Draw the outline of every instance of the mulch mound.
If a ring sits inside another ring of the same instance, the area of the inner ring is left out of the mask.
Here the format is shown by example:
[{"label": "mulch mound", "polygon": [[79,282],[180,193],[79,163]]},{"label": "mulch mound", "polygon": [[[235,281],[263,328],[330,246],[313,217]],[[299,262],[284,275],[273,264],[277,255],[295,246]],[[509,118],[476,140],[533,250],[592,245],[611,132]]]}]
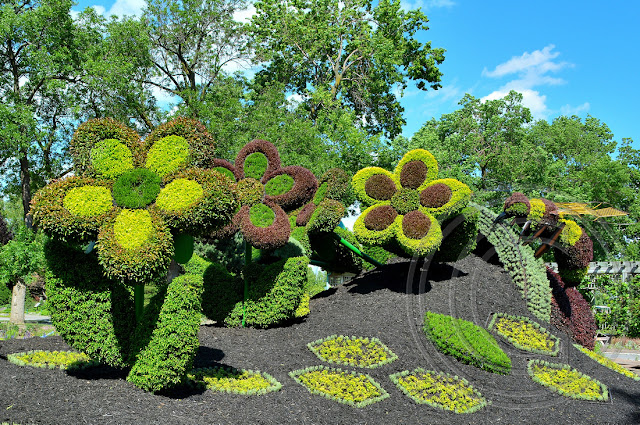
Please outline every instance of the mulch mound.
[{"label": "mulch mound", "polygon": [[[493,311],[531,317],[516,287],[499,265],[487,263],[477,256],[471,256],[451,265],[425,266],[421,263],[399,261],[360,275],[350,283],[320,294],[311,300],[311,315],[305,320],[268,330],[220,328],[213,325],[200,327],[200,348],[195,361],[195,367],[223,365],[266,372],[283,384],[282,390],[259,396],[245,396],[184,388],[160,395],[147,393],[126,382],[122,373],[106,366],[77,372],[20,367],[6,361],[7,354],[31,350],[69,350],[60,337],[35,338],[0,342],[0,421],[28,424],[300,424],[484,424],[507,423],[541,424],[640,423],[640,384],[601,366],[574,348],[566,335],[548,324],[542,324],[562,340],[559,357],[549,357],[519,350],[497,337],[499,343],[512,360],[512,373],[504,377],[463,364],[437,351],[422,333],[422,318],[427,310],[462,318],[486,327]],[[399,356],[397,360],[375,369],[336,366],[346,370],[357,370],[370,375],[390,394],[389,398],[360,409],[352,407],[312,394],[288,376],[288,372],[323,363],[306,347],[307,343],[335,334],[348,336],[377,337]],[[402,393],[389,379],[390,374],[419,367],[453,374],[466,379],[490,401],[490,405],[473,414],[456,414],[417,404]],[[526,363],[534,357],[557,363],[566,363],[607,385],[610,391],[609,402],[578,401],[558,395],[532,381],[526,371]]]}]

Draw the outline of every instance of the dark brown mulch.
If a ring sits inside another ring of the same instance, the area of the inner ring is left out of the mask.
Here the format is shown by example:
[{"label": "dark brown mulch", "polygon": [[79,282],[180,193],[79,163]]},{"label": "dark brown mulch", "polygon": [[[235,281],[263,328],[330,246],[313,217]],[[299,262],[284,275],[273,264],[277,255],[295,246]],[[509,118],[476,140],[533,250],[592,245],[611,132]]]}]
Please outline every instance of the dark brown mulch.
[{"label": "dark brown mulch", "polygon": [[[200,334],[200,346],[195,366],[225,365],[269,373],[284,385],[281,390],[261,396],[245,396],[184,389],[163,395],[149,394],[126,382],[123,375],[106,367],[75,373],[15,366],[6,360],[6,354],[34,349],[63,350],[69,347],[58,337],[38,338],[0,342],[0,420],[23,424],[284,424],[293,423],[316,424],[496,424],[545,424],[640,423],[640,383],[606,369],[573,348],[565,336],[555,329],[550,329],[562,339],[561,353],[550,361],[567,363],[606,384],[610,388],[611,400],[607,402],[589,402],[570,399],[555,394],[533,382],[526,373],[527,359],[546,357],[517,350],[503,341],[499,343],[512,359],[513,370],[509,376],[496,375],[458,362],[438,352],[422,333],[422,317],[426,310],[450,314],[486,326],[492,311],[529,316],[522,298],[506,273],[499,267],[472,256],[454,264],[429,267],[428,276],[418,268],[412,274],[410,262],[391,264],[362,275],[347,285],[321,294],[311,301],[311,316],[302,322],[267,330],[229,329],[203,325]],[[288,376],[289,371],[323,363],[305,346],[311,342],[334,334],[377,337],[399,356],[396,361],[375,369],[358,369],[373,377],[390,395],[388,399],[360,409],[341,404],[310,393]],[[393,385],[389,378],[392,373],[417,367],[450,373],[467,378],[492,404],[473,414],[455,414],[416,404]]]}]

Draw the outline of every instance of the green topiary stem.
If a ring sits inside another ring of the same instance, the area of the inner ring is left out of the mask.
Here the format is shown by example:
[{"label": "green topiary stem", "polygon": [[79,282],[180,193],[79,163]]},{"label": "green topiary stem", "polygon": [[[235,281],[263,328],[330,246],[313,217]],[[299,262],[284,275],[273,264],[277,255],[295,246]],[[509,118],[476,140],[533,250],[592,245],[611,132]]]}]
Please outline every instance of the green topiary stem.
[{"label": "green topiary stem", "polygon": [[359,256],[368,262],[378,267],[384,265],[361,251],[345,239],[334,233],[333,235],[335,239]]},{"label": "green topiary stem", "polygon": [[136,323],[140,323],[141,321],[144,310],[144,284],[136,284],[134,287],[134,301],[135,311]]},{"label": "green topiary stem", "polygon": [[[248,296],[248,280],[245,274],[244,281],[243,309],[242,327],[246,327],[245,322],[246,312],[245,303]],[[250,244],[245,241],[245,269],[252,261],[252,248],[251,244]]]}]

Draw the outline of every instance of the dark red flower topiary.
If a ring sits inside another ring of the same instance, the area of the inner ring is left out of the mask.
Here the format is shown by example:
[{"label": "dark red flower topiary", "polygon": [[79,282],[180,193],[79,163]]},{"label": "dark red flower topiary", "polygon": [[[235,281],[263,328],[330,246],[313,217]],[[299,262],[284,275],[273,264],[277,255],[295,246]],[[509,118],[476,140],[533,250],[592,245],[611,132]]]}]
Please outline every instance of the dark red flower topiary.
[{"label": "dark red flower topiary", "polygon": [[287,243],[291,230],[290,224],[287,215],[281,207],[266,200],[263,204],[272,209],[275,214],[275,218],[269,226],[261,227],[254,225],[251,221],[250,207],[246,205],[242,207],[236,216],[241,231],[246,241],[253,246],[260,249],[274,249]]},{"label": "dark red flower topiary", "polygon": [[288,166],[273,171],[273,172],[266,174],[263,180],[267,182],[277,176],[285,174],[293,178],[294,184],[292,188],[285,193],[280,195],[274,196],[266,194],[265,199],[274,202],[281,206],[284,210],[289,211],[297,208],[303,205],[312,199],[318,187],[318,182],[312,172],[305,168],[300,166]]},{"label": "dark red flower topiary", "polygon": [[426,215],[419,211],[415,210],[408,213],[404,215],[402,222],[402,230],[406,236],[415,239],[420,239],[427,235],[430,229],[431,225],[431,221]]},{"label": "dark red flower topiary", "polygon": [[[246,158],[253,153],[260,153],[264,154],[267,160],[266,168],[262,175],[266,177],[269,174],[281,167],[281,162],[279,154],[276,147],[268,141],[257,139],[246,144],[238,153],[235,159],[235,168],[234,173],[237,180],[245,179],[245,169],[244,167]],[[263,178],[262,183],[266,182],[266,178]]]},{"label": "dark red flower topiary", "polygon": [[593,243],[590,237],[583,230],[582,234],[576,243],[572,246],[563,247],[557,251],[555,257],[559,268],[569,269],[572,270],[581,269],[588,266],[593,259]]},{"label": "dark red flower topiary", "polygon": [[306,226],[310,219],[314,211],[315,211],[316,205],[311,202],[306,204],[298,214],[296,218],[296,226]]},{"label": "dark red flower topiary", "polygon": [[388,205],[384,205],[376,208],[370,211],[364,219],[364,223],[367,229],[377,231],[386,229],[390,225],[391,225],[397,216],[398,215],[396,211],[392,206]]},{"label": "dark red flower topiary", "polygon": [[400,180],[401,186],[406,188],[413,189],[417,189],[425,181],[428,171],[427,167],[423,161],[415,160],[406,163],[401,170],[400,175]]},{"label": "dark red flower topiary", "polygon": [[365,183],[365,191],[368,196],[377,200],[390,200],[396,191],[396,186],[392,179],[385,175],[381,174],[376,174],[368,178],[368,179]]},{"label": "dark red flower topiary", "polygon": [[424,189],[420,194],[420,203],[424,206],[430,208],[438,208],[448,203],[451,198],[452,194],[452,189],[447,185],[442,183],[438,183]]},{"label": "dark red flower topiary", "polygon": [[543,221],[550,225],[554,225],[557,223],[559,216],[559,212],[557,206],[553,202],[543,198],[539,199],[545,204],[545,210],[543,216]]},{"label": "dark red flower topiary", "polygon": [[559,329],[567,332],[572,339],[577,343],[591,350],[594,349],[597,326],[590,305],[575,287],[567,287],[558,274],[547,268],[547,275],[552,290],[551,323]]}]

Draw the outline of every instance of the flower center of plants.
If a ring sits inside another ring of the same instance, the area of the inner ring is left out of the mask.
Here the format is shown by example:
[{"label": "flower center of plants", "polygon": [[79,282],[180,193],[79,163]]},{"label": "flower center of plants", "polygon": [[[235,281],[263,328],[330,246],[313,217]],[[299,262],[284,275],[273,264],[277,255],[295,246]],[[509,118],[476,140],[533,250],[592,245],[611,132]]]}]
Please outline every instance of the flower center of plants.
[{"label": "flower center of plants", "polygon": [[394,221],[398,214],[392,206],[388,205],[383,205],[385,206],[380,206],[373,209],[365,216],[364,221],[365,227],[370,230],[379,231],[383,230],[390,226]]},{"label": "flower center of plants", "polygon": [[425,181],[427,174],[428,170],[426,165],[421,161],[417,160],[413,160],[406,163],[403,167],[400,173],[400,182],[403,187],[411,189],[416,189]]},{"label": "flower center of plants", "polygon": [[237,184],[237,191],[238,197],[242,205],[246,205],[251,206],[255,205],[261,202],[263,198],[265,190],[264,186],[257,180],[253,178],[247,178],[240,180]]},{"label": "flower center of plants", "polygon": [[402,188],[393,195],[391,199],[391,204],[396,210],[399,214],[403,215],[418,209],[420,204],[420,197],[417,191],[410,189]]},{"label": "flower center of plants", "polygon": [[365,191],[367,195],[376,200],[387,200],[391,199],[396,190],[395,184],[391,178],[385,175],[381,174],[375,174],[369,177],[365,183]]},{"label": "flower center of plants", "polygon": [[117,204],[124,207],[133,209],[145,207],[155,200],[160,191],[161,178],[155,173],[149,170],[142,168],[126,172],[118,178],[113,187],[113,195]]},{"label": "flower center of plants", "polygon": [[452,196],[452,192],[451,188],[447,185],[443,183],[438,183],[424,189],[420,195],[420,204],[428,208],[438,208],[443,206],[449,202]]},{"label": "flower center of plants", "polygon": [[271,208],[264,204],[260,203],[255,205],[250,208],[250,218],[251,222],[254,226],[263,228],[271,225],[275,220],[275,212]]}]

